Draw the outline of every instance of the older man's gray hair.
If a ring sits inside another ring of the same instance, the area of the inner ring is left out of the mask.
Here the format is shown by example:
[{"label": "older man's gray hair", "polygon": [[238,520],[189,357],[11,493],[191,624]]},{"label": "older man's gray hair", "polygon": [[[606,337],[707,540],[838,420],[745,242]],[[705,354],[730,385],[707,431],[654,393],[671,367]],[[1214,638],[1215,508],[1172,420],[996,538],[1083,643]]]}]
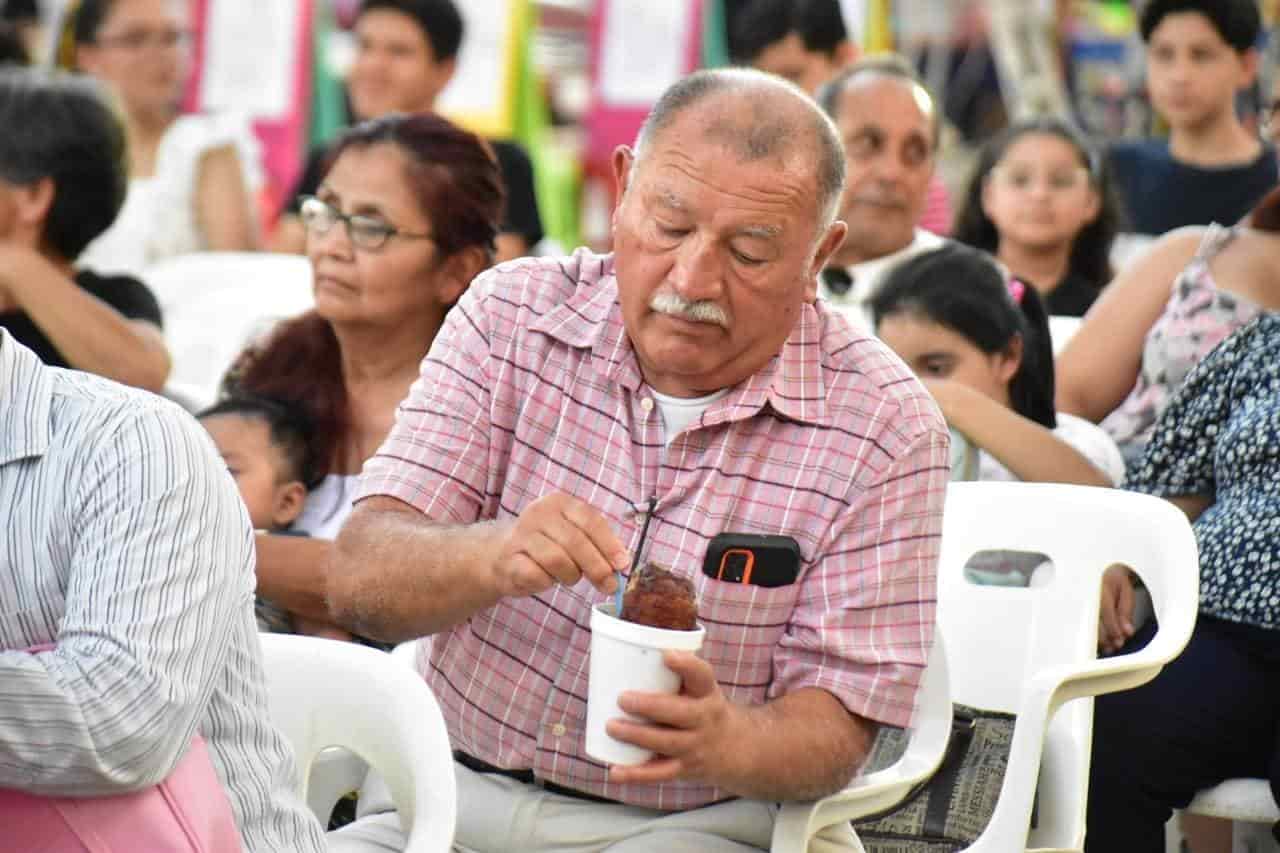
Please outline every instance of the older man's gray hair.
[{"label": "older man's gray hair", "polygon": [[[644,121],[635,144],[637,161],[641,160],[654,140],[686,110],[713,96],[726,93],[740,94],[753,111],[747,123],[726,118],[712,119],[707,128],[707,136],[733,150],[739,158],[748,162],[781,155],[805,146],[811,148],[823,231],[835,220],[845,183],[845,164],[842,144],[834,124],[801,89],[777,77],[748,69],[718,69],[699,71],[682,78],[666,90]],[[778,109],[779,98],[794,99],[796,109]]]}]

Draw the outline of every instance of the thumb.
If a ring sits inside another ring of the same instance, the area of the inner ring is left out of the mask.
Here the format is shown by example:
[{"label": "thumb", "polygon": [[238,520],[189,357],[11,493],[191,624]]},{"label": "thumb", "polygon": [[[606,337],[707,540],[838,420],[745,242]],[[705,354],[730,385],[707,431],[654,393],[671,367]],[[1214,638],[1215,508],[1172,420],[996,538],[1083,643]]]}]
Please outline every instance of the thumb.
[{"label": "thumb", "polygon": [[667,650],[663,657],[665,665],[681,678],[683,694],[694,697],[709,696],[717,687],[713,669],[708,663],[692,652]]}]

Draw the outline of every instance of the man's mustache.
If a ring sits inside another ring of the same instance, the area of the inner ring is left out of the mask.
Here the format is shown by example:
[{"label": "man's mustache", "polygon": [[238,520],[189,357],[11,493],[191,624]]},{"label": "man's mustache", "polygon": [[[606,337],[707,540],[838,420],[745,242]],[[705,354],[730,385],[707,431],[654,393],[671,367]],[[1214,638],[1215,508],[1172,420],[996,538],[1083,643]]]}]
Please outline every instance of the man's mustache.
[{"label": "man's mustache", "polygon": [[690,301],[671,291],[660,291],[652,297],[649,306],[654,312],[678,318],[689,322],[714,324],[726,328],[730,326],[730,319],[725,309],[710,300]]}]

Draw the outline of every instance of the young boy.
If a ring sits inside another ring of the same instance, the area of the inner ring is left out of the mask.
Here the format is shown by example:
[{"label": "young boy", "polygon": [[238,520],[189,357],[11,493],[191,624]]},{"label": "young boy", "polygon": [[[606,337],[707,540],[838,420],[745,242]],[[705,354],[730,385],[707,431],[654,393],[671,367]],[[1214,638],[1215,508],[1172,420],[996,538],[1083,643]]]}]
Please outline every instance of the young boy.
[{"label": "young boy", "polygon": [[[233,396],[221,401],[197,416],[212,438],[236,483],[255,529],[284,534],[302,512],[309,486],[315,478],[307,424],[297,413],[281,402],[261,397]],[[260,631],[292,633],[296,628],[289,612],[258,596],[255,607]]]},{"label": "young boy", "polygon": [[1169,139],[1119,142],[1110,150],[1110,163],[1132,232],[1157,236],[1180,226],[1238,222],[1277,181],[1276,152],[1242,124],[1235,107],[1237,93],[1253,84],[1260,63],[1256,46],[1262,26],[1256,0],[1151,0],[1143,10],[1139,28],[1146,47],[1147,84],[1153,108],[1170,128]]}]

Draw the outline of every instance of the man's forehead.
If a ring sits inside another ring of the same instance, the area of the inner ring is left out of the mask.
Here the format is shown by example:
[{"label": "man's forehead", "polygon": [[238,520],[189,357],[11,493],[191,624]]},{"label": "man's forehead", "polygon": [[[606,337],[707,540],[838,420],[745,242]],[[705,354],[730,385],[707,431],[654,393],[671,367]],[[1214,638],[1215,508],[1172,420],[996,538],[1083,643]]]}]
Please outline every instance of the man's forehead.
[{"label": "man's forehead", "polygon": [[[931,97],[923,87],[913,81],[895,76],[870,72],[849,80],[840,94],[840,108],[837,113],[840,120],[849,119],[861,124],[901,125],[911,123],[919,124],[928,134],[933,123],[935,106]],[[898,102],[892,110],[885,110],[882,103],[887,100]]]}]

